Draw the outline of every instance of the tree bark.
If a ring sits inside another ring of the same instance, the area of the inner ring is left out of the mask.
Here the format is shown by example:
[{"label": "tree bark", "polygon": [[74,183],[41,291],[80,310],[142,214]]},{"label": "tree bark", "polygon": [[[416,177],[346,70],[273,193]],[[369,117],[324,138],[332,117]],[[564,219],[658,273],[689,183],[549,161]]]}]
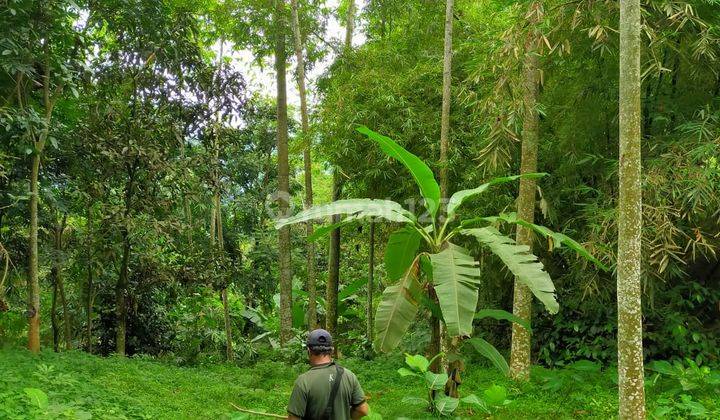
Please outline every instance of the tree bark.
[{"label": "tree bark", "polygon": [[131,250],[131,246],[129,236],[129,232],[124,226],[121,232],[123,247],[123,252],[119,276],[115,291],[116,305],[116,318],[117,322],[116,337],[116,353],[121,356],[126,356],[126,334],[127,314],[126,297],[129,273],[129,263]]},{"label": "tree bark", "polygon": [[55,244],[56,252],[54,264],[55,264],[55,280],[59,294],[60,300],[63,310],[63,335],[65,347],[66,350],[72,350],[71,318],[68,308],[63,279],[61,253],[64,249],[63,240],[63,236],[67,221],[67,214],[64,214],[61,223],[56,226],[55,239]]},{"label": "tree bark", "polygon": [[29,208],[30,218],[29,241],[28,294],[28,349],[32,352],[37,354],[40,350],[40,294],[38,272],[38,181],[41,151],[36,149],[33,154],[32,161],[30,183],[30,199]]},{"label": "tree bark", "polygon": [[618,312],[619,419],[646,419],[644,383],[642,327],[641,276],[642,188],[641,133],[641,78],[640,71],[641,41],[641,0],[620,0],[620,33],[619,116],[620,138],[618,225],[617,288]]},{"label": "tree bark", "polygon": [[[338,314],[337,313],[340,267],[341,230],[337,228],[331,231],[330,237],[328,279],[326,286],[326,328],[330,333],[334,335],[337,329]],[[346,18],[346,30],[343,54],[346,56],[352,50],[352,39],[354,30],[355,10],[355,0],[349,0]],[[336,201],[340,198],[342,186],[342,181],[339,167],[336,166],[333,173],[332,201]],[[340,217],[336,215],[332,217],[332,223],[339,223]],[[338,347],[336,343],[335,348],[337,354]]]},{"label": "tree bark", "polygon": [[[441,196],[444,201],[448,196],[448,157],[447,157],[449,145],[450,119],[451,97],[452,53],[453,12],[454,0],[446,0],[444,43],[443,66],[442,105],[441,114],[440,151],[440,182]],[[442,208],[446,205],[443,203]]]},{"label": "tree bark", "polygon": [[120,270],[115,292],[116,304],[116,320],[117,324],[116,335],[116,353],[121,356],[126,355],[126,341],[127,305],[126,298],[129,276],[129,267],[131,252],[132,251],[130,237],[127,225],[131,212],[132,201],[135,184],[135,165],[133,164],[127,166],[128,174],[128,179],[125,188],[124,206],[125,204],[123,225],[121,228],[121,235],[123,250]]},{"label": "tree bark", "polygon": [[[303,44],[299,21],[297,0],[291,0],[292,10],[292,26],[294,38],[294,47],[297,64],[297,79],[300,102],[302,138],[305,145],[303,154],[305,195],[304,206],[306,210],[313,206],[312,171],[311,148],[311,140],[309,136],[309,125],[305,73],[305,64],[303,50]],[[306,260],[307,272],[306,287],[308,295],[308,308],[307,321],[308,329],[313,331],[317,326],[317,295],[315,279],[315,247],[313,241],[307,240]],[[310,237],[314,230],[312,220],[306,223],[306,236]]]},{"label": "tree bark", "polygon": [[373,312],[374,277],[375,253],[375,223],[374,219],[371,219],[369,229],[369,260],[368,273],[367,296],[367,309],[366,313],[367,323],[367,339],[369,343],[373,343],[374,339]]},{"label": "tree bark", "polygon": [[54,266],[51,270],[52,288],[52,297],[50,313],[51,323],[52,336],[53,340],[53,351],[57,353],[59,350],[59,332],[57,316],[57,303],[58,291],[56,277],[56,269]]},{"label": "tree bark", "polygon": [[[287,94],[286,85],[285,4],[284,0],[276,0],[274,17],[275,31],[275,66],[277,82],[277,139],[278,161],[278,201],[280,214],[286,217],[289,207],[289,168]],[[280,340],[282,347],[292,338],[292,285],[290,228],[286,226],[279,230],[280,305]]]},{"label": "tree bark", "polygon": [[87,210],[87,251],[87,277],[85,309],[86,311],[86,346],[87,352],[92,353],[93,348],[92,335],[93,326],[92,325],[93,309],[94,293],[93,276],[92,241],[91,242],[93,221],[91,206],[88,203]]},{"label": "tree bark", "polygon": [[[523,94],[523,102],[524,114],[520,173],[525,174],[537,172],[537,159],[539,136],[539,117],[537,111],[537,102],[539,83],[539,76],[537,52],[538,41],[535,31],[536,25],[540,22],[542,14],[542,4],[538,2],[533,2],[528,13],[531,17],[531,28],[526,41],[525,51]],[[510,374],[513,379],[525,381],[529,380],[531,360],[531,339],[529,331],[516,323],[512,323],[512,333],[510,367]],[[534,179],[522,178],[520,182],[520,186],[517,204],[517,212],[520,219],[530,223],[534,222],[536,183]],[[513,314],[530,322],[532,305],[532,294],[529,289],[516,278],[514,284]],[[533,235],[530,229],[518,226],[516,240],[517,244],[529,246],[531,251],[533,246]]]},{"label": "tree bark", "polygon": [[[337,328],[338,315],[337,311],[339,286],[340,262],[341,228],[337,228],[331,231],[330,236],[328,279],[326,287],[326,322],[325,329],[333,335],[335,335]],[[336,167],[333,176],[333,182],[332,201],[338,201],[340,194],[340,176],[339,171]],[[333,216],[332,222],[336,223],[340,221],[339,216]]]}]

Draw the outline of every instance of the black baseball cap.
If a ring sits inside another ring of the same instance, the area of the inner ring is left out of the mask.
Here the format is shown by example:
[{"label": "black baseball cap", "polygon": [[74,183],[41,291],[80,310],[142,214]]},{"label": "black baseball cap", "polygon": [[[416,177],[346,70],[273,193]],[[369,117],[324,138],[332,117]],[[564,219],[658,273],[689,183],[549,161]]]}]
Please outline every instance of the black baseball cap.
[{"label": "black baseball cap", "polygon": [[307,347],[311,348],[313,347],[322,346],[331,347],[333,346],[331,334],[327,331],[323,329],[315,329],[309,333],[307,340]]}]

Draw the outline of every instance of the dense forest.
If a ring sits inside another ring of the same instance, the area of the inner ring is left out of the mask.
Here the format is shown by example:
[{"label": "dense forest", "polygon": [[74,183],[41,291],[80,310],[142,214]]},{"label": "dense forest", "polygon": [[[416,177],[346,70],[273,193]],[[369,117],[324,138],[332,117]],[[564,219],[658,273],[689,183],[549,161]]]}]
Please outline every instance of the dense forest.
[{"label": "dense forest", "polygon": [[307,369],[307,331],[322,327],[333,335],[335,360],[353,370],[366,392],[371,418],[716,418],[720,417],[720,4],[717,0],[527,0],[0,0],[0,418],[245,418],[268,415],[285,418],[294,377]]}]

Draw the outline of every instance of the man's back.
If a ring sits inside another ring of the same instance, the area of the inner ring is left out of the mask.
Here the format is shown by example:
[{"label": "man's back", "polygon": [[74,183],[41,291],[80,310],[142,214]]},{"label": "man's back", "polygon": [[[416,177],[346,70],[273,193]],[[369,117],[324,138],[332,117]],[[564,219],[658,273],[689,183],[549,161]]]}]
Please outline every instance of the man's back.
[{"label": "man's back", "polygon": [[[337,381],[337,367],[333,362],[321,365],[315,366],[298,377],[295,383],[288,407],[288,412],[294,416],[304,419],[318,420],[323,418],[334,381]],[[338,391],[333,406],[333,420],[349,420],[351,416],[351,409],[361,404],[365,401],[364,393],[354,373],[347,369],[344,369]]]}]

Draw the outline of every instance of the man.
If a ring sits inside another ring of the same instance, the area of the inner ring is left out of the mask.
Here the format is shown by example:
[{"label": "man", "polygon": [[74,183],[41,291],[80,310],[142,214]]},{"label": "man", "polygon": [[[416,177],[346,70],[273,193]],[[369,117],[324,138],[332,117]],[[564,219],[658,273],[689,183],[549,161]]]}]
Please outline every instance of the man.
[{"label": "man", "polygon": [[331,356],[334,350],[331,335],[326,330],[317,329],[309,333],[307,341],[307,347],[309,359],[311,366],[310,370],[299,376],[295,382],[288,407],[288,419],[325,420],[356,420],[368,415],[369,407],[365,401],[365,396],[361,386],[355,375],[350,371],[335,364]]}]

